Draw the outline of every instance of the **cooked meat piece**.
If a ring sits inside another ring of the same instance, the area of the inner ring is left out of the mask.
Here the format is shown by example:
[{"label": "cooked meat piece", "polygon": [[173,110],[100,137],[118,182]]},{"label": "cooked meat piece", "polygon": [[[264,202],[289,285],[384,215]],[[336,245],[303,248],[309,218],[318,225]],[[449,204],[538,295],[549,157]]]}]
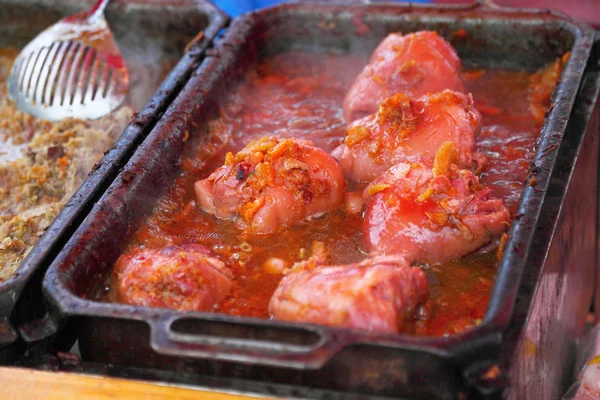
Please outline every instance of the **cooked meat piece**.
[{"label": "cooked meat piece", "polygon": [[559,80],[570,53],[566,53],[563,57],[552,62],[531,76],[530,81],[528,98],[530,102],[529,109],[538,124],[542,124],[545,118],[545,113],[550,107],[550,101],[555,87]]},{"label": "cooked meat piece", "polygon": [[361,181],[371,181],[392,166],[400,162],[410,162],[419,160],[427,162],[432,161],[441,144],[447,141],[453,142],[458,150],[458,161],[461,166],[470,166],[476,136],[479,132],[481,125],[480,113],[474,108],[472,96],[447,90],[435,94],[431,94],[415,99],[399,94],[386,99],[380,106],[378,112],[352,123],[347,131],[345,141],[331,154],[338,159],[346,175],[350,178]]},{"label": "cooked meat piece", "polygon": [[251,143],[234,156],[232,153],[227,154],[225,164],[204,180],[196,182],[195,189],[201,208],[207,212],[215,214],[218,218],[234,220],[239,228],[253,234],[270,234],[285,226],[290,226],[305,218],[330,211],[339,206],[344,197],[346,186],[342,171],[335,159],[308,141],[296,139],[279,139],[275,137],[264,137],[259,140]]},{"label": "cooked meat piece", "polygon": [[464,88],[460,76],[461,62],[452,46],[435,32],[427,31],[422,31],[401,36],[400,34],[391,34],[385,38],[374,52],[368,64],[356,79],[346,96],[344,103],[344,117],[348,123],[377,111],[380,103],[387,98],[396,94],[401,93],[409,97],[419,97],[426,94],[439,92],[446,89],[463,92]]},{"label": "cooked meat piece", "polygon": [[394,166],[365,189],[365,196],[369,202],[363,227],[363,245],[366,250],[379,254],[398,254],[404,256],[410,262],[417,261],[435,263],[458,258],[479,248],[504,232],[510,220],[510,213],[501,200],[492,197],[489,189],[485,188],[471,171],[458,168],[454,162],[456,154],[453,144],[448,142],[443,145],[437,155],[432,170],[421,163],[401,163]]},{"label": "cooked meat piece", "polygon": [[396,333],[402,331],[407,320],[412,320],[416,306],[424,301],[428,293],[428,280],[426,274],[416,267],[412,267],[402,256],[382,256],[368,259],[358,264],[334,266],[321,266],[319,262],[313,259],[295,266],[291,269],[280,283],[269,303],[269,312],[276,319],[314,323],[382,332]]},{"label": "cooked meat piece", "polygon": [[171,308],[186,311],[210,311],[216,303],[225,297],[231,289],[232,272],[204,246],[195,244],[175,246],[168,246],[161,249],[137,249],[121,256],[117,261],[113,273],[114,291],[118,301],[128,304],[142,306]]}]

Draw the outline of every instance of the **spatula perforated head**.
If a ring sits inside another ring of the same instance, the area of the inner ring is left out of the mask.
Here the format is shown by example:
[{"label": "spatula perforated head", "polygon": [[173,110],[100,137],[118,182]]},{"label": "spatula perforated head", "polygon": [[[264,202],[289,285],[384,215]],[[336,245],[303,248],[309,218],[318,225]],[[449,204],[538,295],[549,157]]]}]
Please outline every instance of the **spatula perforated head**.
[{"label": "spatula perforated head", "polygon": [[121,105],[126,98],[129,82],[129,75],[123,59],[105,20],[98,5],[91,12],[65,18],[39,35],[25,47],[15,61],[9,81],[9,94],[15,102],[18,109],[29,113],[36,117],[53,121],[69,117],[93,119],[106,115]]}]

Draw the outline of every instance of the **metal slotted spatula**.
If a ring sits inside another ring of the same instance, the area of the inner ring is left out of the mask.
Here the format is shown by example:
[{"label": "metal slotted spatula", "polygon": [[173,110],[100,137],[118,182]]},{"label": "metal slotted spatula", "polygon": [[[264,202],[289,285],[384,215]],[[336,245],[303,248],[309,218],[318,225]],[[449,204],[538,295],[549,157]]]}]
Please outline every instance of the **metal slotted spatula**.
[{"label": "metal slotted spatula", "polygon": [[40,34],[24,48],[15,61],[9,81],[9,94],[19,110],[27,112],[36,117],[53,121],[69,117],[92,119],[106,115],[119,106],[125,99],[128,90],[129,76],[125,63],[102,12],[110,0],[99,0],[91,10],[64,18]]}]

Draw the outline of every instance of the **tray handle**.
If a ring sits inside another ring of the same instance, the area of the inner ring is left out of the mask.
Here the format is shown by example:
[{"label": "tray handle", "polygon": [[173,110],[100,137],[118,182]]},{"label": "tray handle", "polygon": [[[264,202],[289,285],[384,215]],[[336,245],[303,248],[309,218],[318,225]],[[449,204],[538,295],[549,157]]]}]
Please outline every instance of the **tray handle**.
[{"label": "tray handle", "polygon": [[333,336],[318,327],[309,327],[275,321],[241,317],[239,321],[231,322],[227,317],[216,314],[204,314],[200,317],[173,315],[151,320],[151,346],[159,354],[182,357],[207,358],[249,364],[275,366],[297,369],[317,369],[321,367],[352,340],[343,334]]}]

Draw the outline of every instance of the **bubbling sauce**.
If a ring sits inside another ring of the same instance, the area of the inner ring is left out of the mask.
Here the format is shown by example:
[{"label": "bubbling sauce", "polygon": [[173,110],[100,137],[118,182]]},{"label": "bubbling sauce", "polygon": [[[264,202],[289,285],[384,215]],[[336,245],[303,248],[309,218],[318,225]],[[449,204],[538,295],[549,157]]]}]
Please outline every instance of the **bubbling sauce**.
[{"label": "bubbling sauce", "polygon": [[[211,248],[234,273],[233,287],[228,296],[215,307],[213,311],[233,315],[269,318],[268,307],[270,299],[283,275],[267,267],[275,260],[289,266],[310,256],[313,241],[323,242],[331,256],[332,264],[354,263],[367,257],[360,248],[363,215],[349,215],[340,210],[302,223],[269,236],[247,236],[235,229],[231,221],[220,220],[198,208],[194,200],[193,182],[205,177],[222,164],[227,151],[235,152],[251,141],[266,135],[307,139],[329,152],[343,141],[346,125],[342,113],[343,99],[352,82],[368,60],[354,56],[289,52],[264,61],[248,72],[244,80],[221,108],[221,117],[209,124],[210,134],[197,150],[189,152],[182,162],[182,172],[168,193],[160,199],[152,214],[140,227],[126,251],[139,247],[160,247],[171,244],[199,243]],[[477,140],[476,148],[490,159],[480,179],[514,212],[518,204],[540,127],[529,113],[527,96],[530,73],[518,71],[465,69],[463,79],[483,117],[483,129]],[[428,321],[418,321],[407,330],[418,335],[439,336],[460,332],[480,323],[484,316],[495,277],[497,260],[494,244],[459,260],[437,265],[421,265],[429,276],[431,289]],[[360,186],[350,182],[350,189],[361,190]]]}]

